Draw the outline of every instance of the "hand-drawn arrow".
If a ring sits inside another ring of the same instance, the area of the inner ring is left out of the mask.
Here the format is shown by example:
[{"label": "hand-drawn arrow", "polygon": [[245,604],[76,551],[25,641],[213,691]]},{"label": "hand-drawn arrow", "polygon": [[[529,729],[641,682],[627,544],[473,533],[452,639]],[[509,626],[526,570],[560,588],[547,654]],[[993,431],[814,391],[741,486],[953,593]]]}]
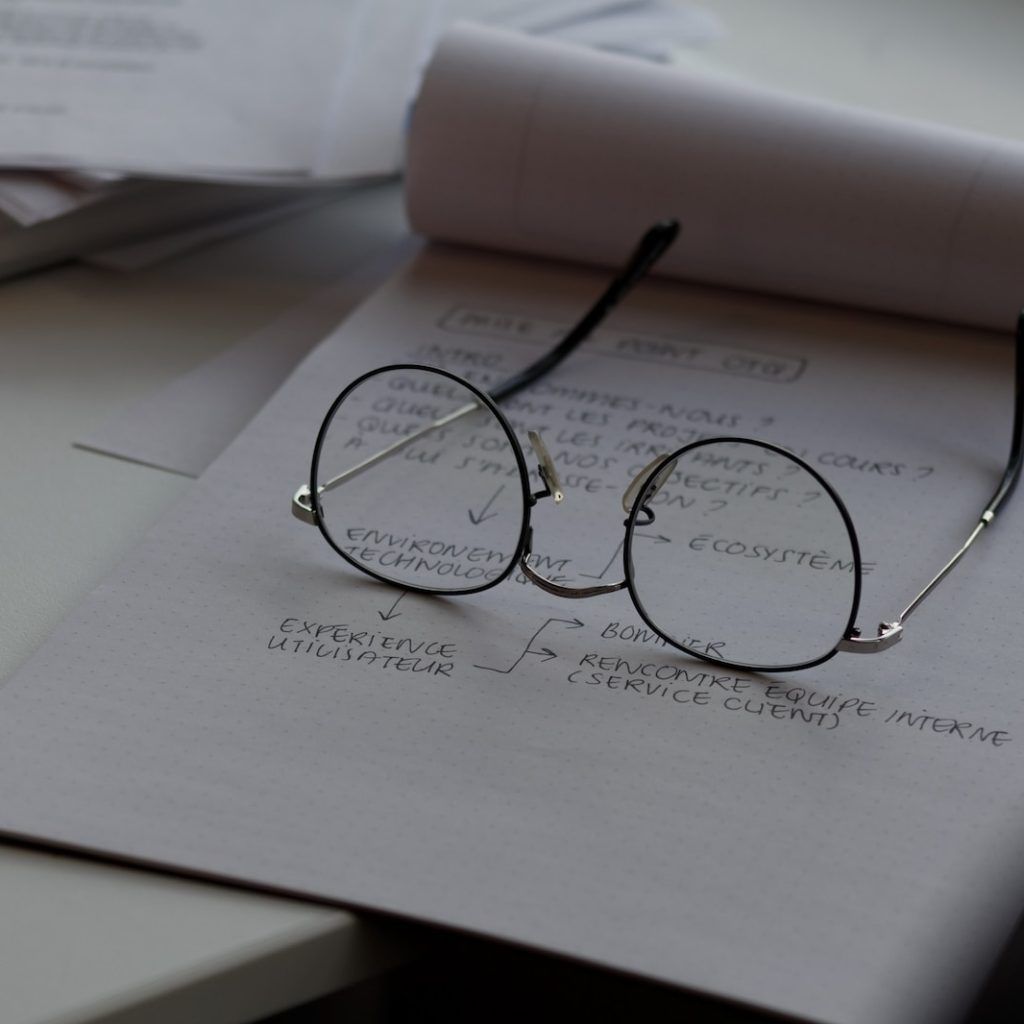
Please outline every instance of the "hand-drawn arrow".
[{"label": "hand-drawn arrow", "polygon": [[472,510],[467,510],[469,518],[474,525],[478,525],[487,519],[499,514],[496,512],[489,512],[487,511],[503,490],[505,485],[503,483],[483,507],[479,513],[476,513]]},{"label": "hand-drawn arrow", "polygon": [[[594,579],[602,579],[619,557],[623,546],[624,541],[618,544],[608,562],[599,574],[580,573],[579,575]],[[652,539],[657,543],[670,543],[672,539],[662,534],[655,535],[645,534],[637,532],[634,536],[648,539]]]},{"label": "hand-drawn arrow", "polygon": [[580,628],[585,624],[577,618],[569,619],[564,619],[552,617],[547,619],[535,632],[530,638],[522,652],[508,668],[498,668],[491,666],[475,665],[474,667],[483,670],[497,672],[503,674],[509,674],[517,668],[520,663],[526,656],[531,654],[540,657],[545,661],[549,661],[558,655],[548,647],[543,647],[539,649],[534,649],[533,645],[541,633],[551,624],[556,622],[561,623],[568,629]]},{"label": "hand-drawn arrow", "polygon": [[377,613],[383,621],[387,621],[402,614],[401,612],[396,612],[395,609],[401,600],[405,597],[407,592],[402,591],[393,603],[386,613],[378,610]]}]

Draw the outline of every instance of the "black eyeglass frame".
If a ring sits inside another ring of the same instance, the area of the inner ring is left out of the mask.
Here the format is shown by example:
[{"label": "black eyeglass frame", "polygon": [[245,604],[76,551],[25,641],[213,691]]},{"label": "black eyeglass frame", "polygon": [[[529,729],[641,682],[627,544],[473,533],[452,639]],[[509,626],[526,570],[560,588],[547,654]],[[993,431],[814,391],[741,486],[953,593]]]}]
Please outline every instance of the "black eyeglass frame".
[{"label": "black eyeglass frame", "polygon": [[[438,596],[467,596],[488,590],[507,580],[532,554],[531,514],[538,501],[552,494],[542,465],[540,471],[542,489],[531,492],[528,465],[522,446],[505,414],[488,394],[460,376],[447,370],[422,364],[402,363],[372,369],[352,381],[330,406],[316,438],[310,472],[310,487],[316,524],[327,543],[350,565],[380,582],[408,591]],[[339,545],[327,527],[320,499],[320,457],[336,412],[356,389],[376,376],[400,371],[422,371],[451,380],[469,391],[482,409],[489,411],[501,426],[517,464],[523,503],[523,511],[516,545],[508,564],[499,576],[474,586],[457,589],[442,589],[405,582],[399,583],[354,558]],[[624,578],[620,583],[591,588],[557,588],[558,596],[586,598],[595,590],[605,594],[627,589],[638,614],[653,631],[673,648],[711,663],[745,671],[782,672],[814,667],[834,657],[840,651],[837,645],[816,659],[781,665],[756,666],[701,653],[681,644],[654,622],[639,596],[631,554],[634,528],[650,525],[655,517],[647,505],[654,484],[665,465],[705,446],[726,443],[747,443],[780,455],[797,464],[820,485],[839,511],[850,540],[853,564],[853,593],[850,610],[841,636],[846,636],[854,625],[860,604],[862,567],[860,548],[852,518],[839,495],[823,476],[804,460],[776,444],[759,439],[733,436],[700,439],[667,453],[644,475],[623,525],[625,530],[622,552]]]},{"label": "black eyeglass frame", "polygon": [[655,623],[645,607],[637,590],[631,552],[635,526],[647,526],[649,522],[638,522],[638,516],[644,511],[650,512],[645,503],[645,497],[666,465],[701,447],[726,443],[747,443],[780,455],[797,464],[817,482],[831,499],[839,512],[847,531],[851,547],[853,566],[853,592],[849,614],[839,640],[846,637],[855,626],[860,603],[862,587],[862,562],[859,543],[851,516],[840,496],[824,477],[804,460],[778,445],[760,439],[736,436],[722,436],[702,439],[686,445],[671,453],[648,473],[638,491],[630,513],[625,522],[626,533],[623,549],[623,561],[625,583],[635,608],[645,623],[672,647],[710,663],[749,672],[790,672],[814,667],[832,659],[841,649],[839,644],[817,658],[790,664],[766,666],[757,666],[720,658],[691,649],[677,642]]},{"label": "black eyeglass frame", "polygon": [[[967,539],[940,570],[892,621],[879,623],[877,637],[864,637],[855,623],[861,595],[862,566],[856,532],[845,505],[828,482],[805,461],[784,449],[760,439],[725,437],[704,439],[659,457],[651,464],[628,514],[623,552],[625,579],[619,583],[592,587],[568,588],[540,576],[527,564],[532,552],[531,509],[539,499],[550,495],[557,479],[546,449],[530,434],[540,460],[539,472],[544,488],[530,492],[529,473],[520,443],[497,403],[528,386],[559,364],[602,322],[611,310],[648,271],[673,242],[680,228],[673,220],[658,222],[646,232],[628,260],[594,304],[556,346],[518,373],[486,393],[450,371],[417,364],[397,364],[374,369],[351,383],[332,404],[316,438],[309,485],[301,487],[292,498],[292,513],[303,522],[317,525],[331,547],[357,569],[382,582],[416,592],[457,596],[482,592],[508,578],[518,566],[536,586],[558,597],[582,598],[628,589],[634,605],[645,622],[672,647],[707,662],[748,671],[794,671],[819,665],[840,652],[869,653],[883,652],[902,639],[903,623],[953,569],[1017,487],[1024,453],[1024,309],[1019,314],[1016,325],[1014,357],[1014,412],[1010,450],[999,484]],[[823,486],[840,512],[850,536],[855,565],[854,597],[847,627],[834,648],[818,659],[791,665],[755,667],[694,651],[677,643],[652,622],[635,591],[631,560],[631,540],[639,512],[651,513],[645,506],[646,496],[665,466],[695,446],[743,441],[777,452],[798,464]],[[473,588],[445,590],[395,582],[349,557],[334,541],[324,527],[317,476],[321,448],[336,410],[357,385],[378,373],[403,369],[425,370],[452,379],[468,389],[498,420],[515,453],[524,496],[523,515],[515,556],[499,577]]]},{"label": "black eyeglass frame", "polygon": [[[421,364],[401,363],[375,368],[363,374],[350,383],[333,402],[324,419],[315,441],[310,474],[314,521],[327,543],[351,565],[379,581],[393,586],[400,585],[404,590],[435,595],[462,596],[479,593],[499,584],[512,575],[519,563],[521,554],[530,539],[530,511],[540,496],[546,496],[547,492],[530,493],[529,469],[521,446],[508,419],[488,394],[456,374],[446,370]],[[355,559],[336,543],[326,526],[320,499],[321,488],[317,486],[321,453],[336,411],[354,390],[373,377],[394,371],[424,371],[442,376],[464,387],[475,397],[480,407],[488,410],[502,427],[517,463],[523,500],[523,513],[514,557],[499,577],[476,586],[460,589],[439,589],[413,584],[399,584]]]}]

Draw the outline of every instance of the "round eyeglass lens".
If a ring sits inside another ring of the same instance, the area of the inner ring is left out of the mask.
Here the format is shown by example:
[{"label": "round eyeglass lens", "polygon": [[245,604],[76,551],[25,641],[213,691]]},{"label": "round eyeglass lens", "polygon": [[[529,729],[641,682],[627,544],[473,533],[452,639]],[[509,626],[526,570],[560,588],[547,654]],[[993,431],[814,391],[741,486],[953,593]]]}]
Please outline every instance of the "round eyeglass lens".
[{"label": "round eyeglass lens", "polygon": [[648,622],[674,644],[694,654],[750,669],[777,670],[801,667],[829,657],[851,622],[859,591],[859,558],[851,525],[826,483],[808,467],[783,451],[750,441],[699,441],[673,455],[650,475],[631,512],[627,552],[627,575],[634,600]]},{"label": "round eyeglass lens", "polygon": [[427,368],[391,367],[363,376],[341,395],[322,429],[314,457],[312,485],[318,493],[320,526],[331,545],[352,563],[375,576],[400,585],[450,593],[478,591],[503,577],[514,563],[524,526],[526,502],[522,455],[510,431],[479,394],[458,378]]}]

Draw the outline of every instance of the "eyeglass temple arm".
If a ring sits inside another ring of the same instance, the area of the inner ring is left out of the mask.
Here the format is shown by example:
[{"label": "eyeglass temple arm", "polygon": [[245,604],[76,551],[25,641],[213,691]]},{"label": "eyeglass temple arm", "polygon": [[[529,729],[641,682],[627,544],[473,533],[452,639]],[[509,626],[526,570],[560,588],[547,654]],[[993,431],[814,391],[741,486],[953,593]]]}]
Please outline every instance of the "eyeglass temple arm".
[{"label": "eyeglass temple arm", "polygon": [[[458,408],[450,413],[431,422],[390,444],[318,486],[318,495],[330,491],[362,473],[384,459],[408,447],[421,438],[480,408],[479,403],[475,401]],[[309,485],[303,485],[296,492],[292,500],[292,511],[294,516],[307,524],[316,525],[316,515]]]},{"label": "eyeglass temple arm", "polygon": [[989,521],[993,518],[1000,507],[1016,488],[1024,458],[1024,388],[1024,309],[1018,315],[1015,340],[1015,398],[1011,448],[1003,476],[985,511],[990,514]]},{"label": "eyeglass temple arm", "polygon": [[514,376],[501,383],[488,392],[496,403],[523,389],[550,371],[567,357],[581,342],[585,340],[634,285],[645,276],[674,241],[680,229],[676,220],[663,220],[655,224],[646,231],[627,262],[593,305],[555,347]]},{"label": "eyeglass temple arm", "polygon": [[966,540],[950,559],[899,614],[892,623],[880,623],[878,636],[874,638],[861,638],[859,630],[854,629],[851,634],[840,642],[838,649],[842,651],[862,651],[867,652],[884,650],[899,640],[904,622],[959,562],[986,526],[992,522],[1000,508],[1013,493],[1019,480],[1024,450],[1024,309],[1018,316],[1015,336],[1014,401],[1014,413],[1010,451],[1002,477],[995,491]]}]

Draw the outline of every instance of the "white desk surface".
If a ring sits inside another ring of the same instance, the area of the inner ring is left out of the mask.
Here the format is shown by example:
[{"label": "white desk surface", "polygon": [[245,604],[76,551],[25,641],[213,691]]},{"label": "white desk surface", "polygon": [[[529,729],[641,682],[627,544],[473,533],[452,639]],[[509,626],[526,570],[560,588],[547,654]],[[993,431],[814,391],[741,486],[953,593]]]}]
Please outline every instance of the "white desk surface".
[{"label": "white desk surface", "polygon": [[[140,397],[213,355],[356,266],[402,230],[400,188],[392,184],[130,277],[72,264],[0,285],[0,650],[0,679],[6,678],[192,482],[186,478],[74,449],[70,442],[101,421],[111,408]],[[345,911],[0,844],[0,1019],[6,1024],[49,1022],[219,1022],[252,1020],[326,994],[395,962],[402,943]]]},{"label": "white desk surface", "polygon": [[[8,676],[190,484],[187,479],[74,449],[70,444],[117,404],[136,399],[213,355],[356,265],[362,256],[395,230],[400,215],[397,192],[385,188],[130,276],[69,265],[0,285],[0,678]],[[345,911],[0,844],[0,1018],[7,1024],[54,1022],[223,1022],[252,1020],[343,987],[400,957],[400,941]],[[1010,136],[1024,137],[1018,110],[1024,82],[1018,47],[1024,35],[1024,8],[1015,0],[870,0],[706,0],[727,24],[729,35],[696,61],[784,87]]]}]

